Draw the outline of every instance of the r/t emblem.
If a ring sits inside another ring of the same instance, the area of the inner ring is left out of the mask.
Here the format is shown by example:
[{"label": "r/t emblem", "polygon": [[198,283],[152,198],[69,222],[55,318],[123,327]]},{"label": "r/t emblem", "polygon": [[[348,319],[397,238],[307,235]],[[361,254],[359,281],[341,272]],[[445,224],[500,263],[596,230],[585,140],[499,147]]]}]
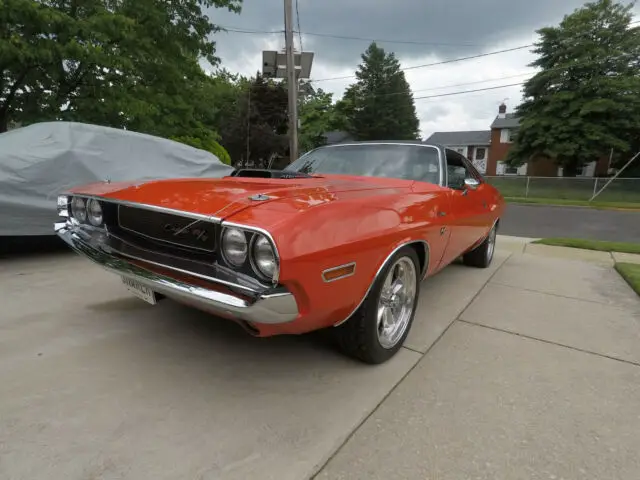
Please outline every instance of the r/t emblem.
[{"label": "r/t emblem", "polygon": [[446,227],[441,227],[440,230],[440,235],[444,235],[444,234],[446,231]]}]

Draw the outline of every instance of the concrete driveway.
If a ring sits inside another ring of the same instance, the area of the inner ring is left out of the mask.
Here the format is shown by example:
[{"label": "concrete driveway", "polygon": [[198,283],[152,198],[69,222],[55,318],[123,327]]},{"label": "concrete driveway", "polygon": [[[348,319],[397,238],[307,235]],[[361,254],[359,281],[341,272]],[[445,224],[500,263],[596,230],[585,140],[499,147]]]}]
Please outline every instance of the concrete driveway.
[{"label": "concrete driveway", "polygon": [[343,358],[313,336],[253,339],[233,325],[170,302],[153,308],[128,295],[117,279],[69,253],[1,261],[0,274],[0,479],[222,479],[389,478],[506,478],[638,478],[640,442],[640,301],[604,260],[565,260],[534,252],[522,254],[523,244],[500,239],[493,268],[482,270],[453,265],[423,284],[420,309],[406,346],[391,362],[374,368]]}]

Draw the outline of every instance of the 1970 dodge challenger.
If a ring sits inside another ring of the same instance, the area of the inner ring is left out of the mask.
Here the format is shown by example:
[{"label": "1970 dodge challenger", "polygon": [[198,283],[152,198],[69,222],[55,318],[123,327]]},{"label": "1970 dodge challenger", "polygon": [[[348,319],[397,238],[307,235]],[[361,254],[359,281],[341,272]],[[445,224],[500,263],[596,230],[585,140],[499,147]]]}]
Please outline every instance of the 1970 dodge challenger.
[{"label": "1970 dodge challenger", "polygon": [[73,250],[120,276],[127,289],[153,305],[164,296],[235,321],[255,336],[297,334],[330,327],[344,353],[369,363],[382,363],[394,355],[404,343],[416,312],[421,282],[461,256],[466,265],[483,268],[492,262],[498,223],[504,208],[504,199],[461,154],[438,145],[409,142],[377,141],[324,146],[307,153],[282,170],[241,169],[218,179],[191,178],[119,183],[105,182],[76,187],[57,198],[61,221],[55,225],[56,232]]}]

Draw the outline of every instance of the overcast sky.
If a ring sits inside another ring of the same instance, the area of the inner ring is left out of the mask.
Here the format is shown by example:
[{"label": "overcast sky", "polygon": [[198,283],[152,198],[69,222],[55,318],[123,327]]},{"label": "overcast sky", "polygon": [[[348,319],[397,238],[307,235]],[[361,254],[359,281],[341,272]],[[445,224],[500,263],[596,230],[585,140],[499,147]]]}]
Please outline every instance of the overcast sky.
[{"label": "overcast sky", "polygon": [[[315,56],[310,79],[318,80],[314,85],[334,94],[334,99],[340,98],[345,89],[354,79],[325,80],[335,77],[352,76],[361,60],[360,56],[371,40],[340,39],[314,35],[310,33],[375,39],[386,51],[394,51],[404,68],[531,44],[536,38],[535,30],[544,26],[555,25],[566,15],[585,2],[578,0],[406,0],[298,0],[302,45],[305,51],[313,51]],[[457,95],[420,99],[422,97],[522,82],[531,75],[532,69],[526,66],[534,59],[528,48],[444,65],[410,69],[405,72],[413,91],[423,138],[436,131],[477,130],[488,129],[502,100],[506,100],[509,112],[521,101],[521,86]],[[284,34],[221,32],[215,35],[219,55],[225,68],[249,76],[261,69],[262,50],[284,48]],[[218,8],[208,11],[212,22],[222,26],[246,30],[283,31],[283,0],[244,0],[243,12],[237,15]],[[300,49],[299,38],[296,34],[295,47]],[[635,14],[640,16],[640,7],[635,7]]]}]

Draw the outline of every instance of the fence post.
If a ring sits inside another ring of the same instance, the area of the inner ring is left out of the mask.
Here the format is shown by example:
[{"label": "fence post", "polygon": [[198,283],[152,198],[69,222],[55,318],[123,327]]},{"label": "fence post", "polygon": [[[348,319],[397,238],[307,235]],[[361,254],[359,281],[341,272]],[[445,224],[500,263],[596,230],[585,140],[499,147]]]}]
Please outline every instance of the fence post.
[{"label": "fence post", "polygon": [[598,179],[599,178],[595,177],[594,180],[593,197],[597,193],[597,189]]},{"label": "fence post", "polygon": [[527,176],[526,187],[525,194],[525,198],[529,197],[528,196],[529,188],[530,176]]}]

